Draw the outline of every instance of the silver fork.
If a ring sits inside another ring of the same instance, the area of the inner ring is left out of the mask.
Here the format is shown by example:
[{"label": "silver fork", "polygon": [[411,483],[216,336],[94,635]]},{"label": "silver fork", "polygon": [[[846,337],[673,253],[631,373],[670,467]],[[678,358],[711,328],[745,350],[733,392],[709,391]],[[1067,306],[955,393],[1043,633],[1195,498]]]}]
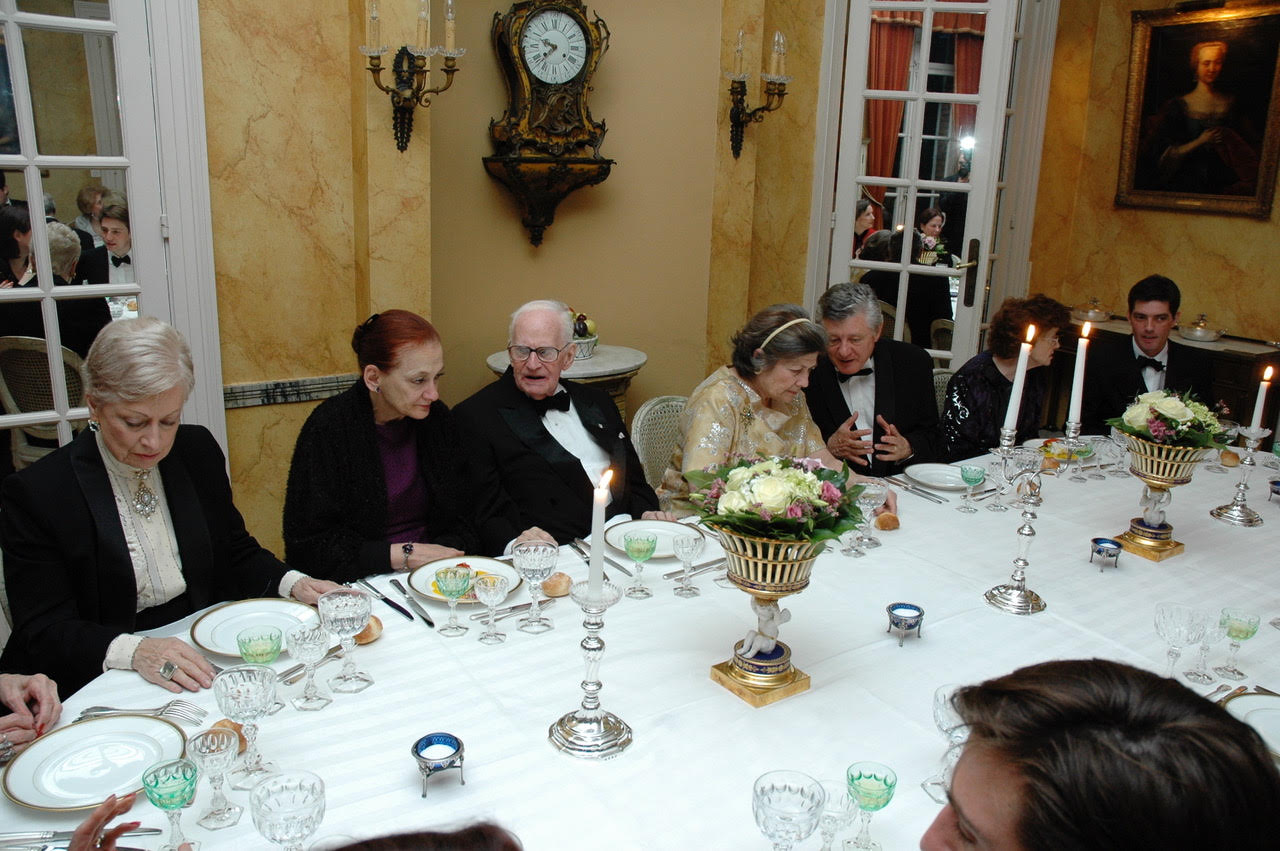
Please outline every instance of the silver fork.
[{"label": "silver fork", "polygon": [[82,711],[78,720],[115,715],[131,714],[158,717],[167,717],[199,723],[208,715],[207,711],[198,705],[182,699],[175,699],[158,708],[150,709],[126,709],[103,706],[89,707]]},{"label": "silver fork", "polygon": [[157,717],[195,725],[202,724],[203,716],[198,716],[188,710],[179,707],[165,708],[159,711],[136,712],[114,711],[84,714],[78,717],[77,721],[93,720],[111,717],[117,717],[129,715],[144,715],[150,717]]}]

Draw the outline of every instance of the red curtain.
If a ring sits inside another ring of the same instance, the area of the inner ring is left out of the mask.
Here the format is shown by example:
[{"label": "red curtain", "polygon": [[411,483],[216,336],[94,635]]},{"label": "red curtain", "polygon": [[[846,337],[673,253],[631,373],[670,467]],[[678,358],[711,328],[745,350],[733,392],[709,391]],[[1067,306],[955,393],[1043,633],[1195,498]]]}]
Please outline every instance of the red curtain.
[{"label": "red curtain", "polygon": [[[908,82],[915,36],[922,24],[922,14],[915,12],[892,12],[874,14],[871,24],[868,89],[904,90]],[[898,147],[898,138],[905,107],[902,101],[877,99],[868,101],[867,128],[868,143],[867,176],[891,176]],[[883,203],[885,191],[881,186],[867,186],[866,191],[878,202]],[[877,207],[877,219],[881,213]]]},{"label": "red curtain", "polygon": [[[977,94],[981,70],[982,53],[985,31],[985,16],[978,14],[954,13],[939,13],[934,16],[934,31],[955,34],[955,93]],[[977,106],[969,104],[956,104],[954,108],[954,125],[956,138],[973,132]]]}]

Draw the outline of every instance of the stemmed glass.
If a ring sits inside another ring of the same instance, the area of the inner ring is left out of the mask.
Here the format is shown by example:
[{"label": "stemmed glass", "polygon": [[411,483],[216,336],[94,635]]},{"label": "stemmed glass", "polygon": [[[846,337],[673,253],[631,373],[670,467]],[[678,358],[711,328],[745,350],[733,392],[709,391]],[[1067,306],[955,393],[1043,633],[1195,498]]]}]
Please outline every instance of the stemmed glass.
[{"label": "stemmed glass", "polygon": [[230,773],[233,789],[242,790],[252,788],[256,783],[276,770],[275,764],[264,762],[257,747],[258,728],[255,722],[264,715],[275,699],[276,676],[271,668],[259,665],[243,665],[226,669],[214,676],[213,689],[219,710],[231,720],[241,724],[246,743],[246,750],[239,768]]},{"label": "stemmed glass", "polygon": [[625,592],[627,597],[635,599],[646,599],[652,597],[652,592],[643,582],[643,565],[653,554],[656,548],[657,540],[657,533],[647,532],[629,532],[624,534],[624,546],[628,557],[632,559],[635,566],[635,578]]},{"label": "stemmed glass", "polygon": [[764,773],[754,781],[752,803],[755,820],[759,829],[772,844],[775,851],[786,851],[810,836],[817,827],[826,799],[826,794],[818,781],[800,772],[783,770]]},{"label": "stemmed glass", "polygon": [[1205,627],[1202,639],[1200,643],[1196,666],[1191,670],[1184,672],[1184,676],[1190,681],[1201,684],[1210,684],[1216,679],[1209,670],[1207,666],[1207,658],[1210,646],[1225,637],[1225,628],[1221,621],[1218,611],[1198,610],[1197,616],[1204,621]]},{"label": "stemmed glass", "polygon": [[199,773],[194,763],[187,759],[175,759],[154,764],[143,773],[142,782],[145,793],[151,804],[167,813],[171,829],[168,840],[159,851],[177,851],[185,841],[192,849],[197,849],[201,843],[184,839],[181,827],[181,811],[194,797]]},{"label": "stemmed glass", "polygon": [[695,530],[688,533],[676,535],[673,540],[673,546],[675,554],[682,564],[682,572],[679,585],[674,588],[674,594],[686,598],[700,595],[700,590],[691,584],[690,573],[693,563],[702,552],[705,546],[705,536]]},{"label": "stemmed glass", "polygon": [[1088,478],[1083,471],[1083,463],[1084,459],[1092,457],[1095,451],[1093,443],[1087,439],[1077,438],[1068,449],[1069,456],[1068,463],[1072,465],[1073,471],[1068,480],[1076,482],[1087,482]]},{"label": "stemmed glass", "polygon": [[1260,615],[1248,612],[1240,608],[1226,607],[1221,610],[1220,622],[1225,630],[1226,635],[1230,640],[1228,659],[1224,665],[1214,667],[1214,671],[1225,679],[1237,681],[1246,678],[1246,674],[1238,669],[1236,661],[1241,642],[1250,638],[1256,633],[1260,623]]},{"label": "stemmed glass", "polygon": [[510,585],[509,579],[505,576],[494,574],[486,574],[476,578],[473,584],[474,592],[479,602],[487,608],[487,624],[479,639],[482,644],[497,644],[505,641],[506,634],[496,629],[495,622],[495,608],[506,598]]},{"label": "stemmed glass", "polygon": [[922,789],[939,804],[947,804],[947,794],[952,774],[961,752],[960,747],[967,739],[968,731],[954,705],[953,700],[956,691],[960,686],[952,682],[938,687],[935,691],[933,702],[933,718],[938,729],[947,738],[948,747],[943,757],[943,764],[940,771],[920,783]]},{"label": "stemmed glass", "polygon": [[874,480],[857,483],[862,489],[856,498],[856,505],[860,509],[861,519],[853,540],[841,550],[841,554],[856,558],[867,556],[866,549],[880,546],[880,541],[868,534],[874,510],[884,503],[888,492],[887,485],[879,481]]},{"label": "stemmed glass", "polygon": [[344,663],[341,672],[329,680],[329,686],[334,692],[349,693],[359,692],[373,684],[373,678],[365,672],[357,671],[353,656],[355,645],[354,637],[362,631],[368,623],[371,615],[371,597],[364,592],[349,588],[339,588],[321,595],[318,599],[318,606],[321,622],[325,629],[339,637]]},{"label": "stemmed glass", "polygon": [[[268,625],[261,625],[240,630],[237,636],[237,644],[240,657],[246,664],[269,664],[275,661],[281,653],[283,634],[279,628]],[[272,715],[284,708],[284,703],[277,698],[273,698],[272,704],[268,708],[266,714]]]},{"label": "stemmed glass", "polygon": [[471,588],[475,572],[468,566],[459,564],[439,568],[435,573],[435,584],[440,593],[447,599],[449,607],[449,622],[437,630],[438,634],[445,637],[458,637],[468,632],[470,628],[458,622],[456,612],[457,600]]},{"label": "stemmed glass", "polygon": [[237,824],[244,809],[230,802],[223,791],[224,776],[238,755],[239,735],[235,731],[223,728],[212,728],[192,737],[187,743],[187,752],[200,771],[208,777],[213,796],[209,810],[197,820],[197,824],[209,830],[221,829]]},{"label": "stemmed glass", "polygon": [[825,780],[820,783],[827,799],[821,813],[819,823],[819,831],[823,842],[820,851],[830,851],[835,837],[851,825],[857,814],[857,806],[849,793],[846,783],[835,780]]},{"label": "stemmed glass", "polygon": [[974,464],[967,464],[960,467],[961,478],[967,487],[963,499],[962,504],[955,509],[964,513],[977,513],[978,510],[971,501],[974,488],[984,482],[987,473],[983,466]]},{"label": "stemmed glass", "polygon": [[861,828],[858,835],[852,842],[846,841],[845,847],[878,851],[882,846],[870,838],[869,825],[872,814],[888,805],[892,799],[898,781],[896,773],[886,765],[871,761],[861,761],[850,765],[846,771],[849,793],[861,809]]},{"label": "stemmed glass", "polygon": [[255,827],[264,838],[288,851],[302,851],[302,843],[317,830],[325,814],[325,790],[323,781],[313,773],[305,771],[291,771],[269,777],[255,786],[250,795],[250,807]]},{"label": "stemmed glass", "polygon": [[541,614],[539,607],[541,599],[541,583],[551,575],[558,560],[558,546],[542,541],[529,541],[515,545],[513,563],[514,567],[528,583],[531,600],[531,606],[526,617],[522,618],[517,628],[521,631],[532,634],[539,634],[555,628],[553,622]]},{"label": "stemmed glass", "polygon": [[305,666],[305,682],[302,694],[292,699],[291,704],[300,711],[318,711],[331,703],[333,699],[320,693],[314,678],[317,663],[326,655],[329,642],[329,631],[321,624],[314,621],[298,625],[290,630],[287,636],[287,644],[290,655]]},{"label": "stemmed glass", "polygon": [[1267,460],[1264,465],[1267,469],[1280,470],[1280,440],[1273,443],[1271,450],[1275,457]]},{"label": "stemmed glass", "polygon": [[[1219,425],[1225,435],[1225,443],[1229,446],[1235,442],[1239,432],[1239,423],[1230,420],[1218,419]],[[1228,470],[1221,464],[1221,454],[1219,453],[1216,460],[1209,464],[1204,465],[1203,469],[1209,472],[1219,474],[1227,474]]]},{"label": "stemmed glass", "polygon": [[1206,624],[1197,618],[1197,611],[1192,607],[1185,605],[1165,602],[1157,605],[1155,613],[1155,627],[1158,634],[1169,646],[1167,653],[1168,661],[1164,677],[1172,677],[1175,665],[1180,657],[1183,647],[1189,644],[1199,644],[1203,637]]},{"label": "stemmed glass", "polygon": [[1117,449],[1116,456],[1111,467],[1106,473],[1114,477],[1128,477],[1129,473],[1125,466],[1129,456],[1127,441],[1119,430],[1113,427],[1110,436],[1111,441]]}]

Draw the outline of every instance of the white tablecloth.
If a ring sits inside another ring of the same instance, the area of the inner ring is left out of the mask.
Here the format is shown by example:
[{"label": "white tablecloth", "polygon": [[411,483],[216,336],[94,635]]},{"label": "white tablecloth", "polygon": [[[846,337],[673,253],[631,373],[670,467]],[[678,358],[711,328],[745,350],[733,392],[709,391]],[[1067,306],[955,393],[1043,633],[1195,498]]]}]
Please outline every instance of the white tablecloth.
[{"label": "white tablecloth", "polygon": [[[1017,512],[958,514],[959,494],[942,506],[900,493],[901,530],[879,534],[885,545],[858,561],[829,551],[818,560],[809,589],[784,601],[794,618],[781,629],[796,665],[813,678],[810,691],[764,708],[752,708],[709,680],[709,670],[754,623],[745,593],[698,579],[703,596],[681,600],[659,576],[674,564],[654,561],[647,570],[656,595],[648,601],[623,600],[606,614],[603,703],[634,727],[635,744],[614,761],[586,763],[557,753],[546,741],[547,727],[580,701],[582,617],[566,597],[550,610],[557,629],[541,636],[525,635],[508,619],[506,644],[481,646],[478,626],[461,638],[446,639],[374,602],[386,629],[380,641],[357,650],[357,661],[377,682],[359,695],[340,695],[318,714],[285,709],[261,722],[262,752],[282,767],[312,769],[327,782],[328,810],[317,837],[341,834],[363,837],[399,830],[448,827],[488,818],[518,833],[527,849],[766,847],[751,818],[752,779],[770,769],[791,768],[822,778],[841,778],[848,763],[869,758],[894,766],[900,779],[895,800],[873,819],[873,834],[889,849],[913,848],[939,808],[918,786],[937,767],[944,743],[931,718],[931,693],[943,682],[974,682],[1031,663],[1055,658],[1104,657],[1162,671],[1165,649],[1151,625],[1155,603],[1169,599],[1210,607],[1239,605],[1261,613],[1264,624],[1239,655],[1248,680],[1280,689],[1280,633],[1264,622],[1280,614],[1280,503],[1266,501],[1268,471],[1258,470],[1251,495],[1267,524],[1244,530],[1210,519],[1207,510],[1230,499],[1236,477],[1198,472],[1192,484],[1176,489],[1168,517],[1188,551],[1161,564],[1122,554],[1118,568],[1101,572],[1087,561],[1089,537],[1119,534],[1136,512],[1141,483],[1131,478],[1079,483],[1046,478],[1027,583],[1048,601],[1047,612],[1029,617],[1008,616],[984,603],[983,591],[1007,579],[1016,550]],[[169,695],[131,673],[110,671],[66,702],[66,721],[90,704],[155,707]],[[409,746],[422,734],[442,730],[457,734],[466,745],[466,786],[451,771],[434,778],[425,801]],[[183,825],[207,849],[262,846],[247,810],[238,826],[214,833],[195,826],[196,811],[188,809]],[[887,636],[886,604],[911,601],[926,609],[922,638]],[[2,829],[73,826],[77,816],[40,814],[5,801],[0,804]],[[566,549],[560,568],[585,578],[585,565]],[[133,816],[160,827],[163,816],[143,801]],[[218,716],[211,692],[195,698]],[[125,844],[158,848],[159,841],[139,838]],[[1222,661],[1225,643],[1211,653],[1211,665]],[[209,798],[203,785],[195,809],[203,810]],[[428,603],[440,624],[446,607]],[[233,800],[247,804],[247,792],[232,792]]]}]

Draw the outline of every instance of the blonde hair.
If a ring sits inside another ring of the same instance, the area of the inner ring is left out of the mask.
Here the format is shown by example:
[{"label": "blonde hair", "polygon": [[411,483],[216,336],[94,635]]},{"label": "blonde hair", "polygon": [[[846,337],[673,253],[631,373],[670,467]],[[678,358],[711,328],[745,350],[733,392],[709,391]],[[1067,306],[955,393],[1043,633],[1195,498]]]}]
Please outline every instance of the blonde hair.
[{"label": "blonde hair", "polygon": [[180,333],[170,325],[154,317],[144,317],[110,322],[101,330],[90,348],[84,363],[85,395],[96,403],[132,402],[162,394],[176,387],[183,387],[184,400],[196,384],[190,348]]}]

